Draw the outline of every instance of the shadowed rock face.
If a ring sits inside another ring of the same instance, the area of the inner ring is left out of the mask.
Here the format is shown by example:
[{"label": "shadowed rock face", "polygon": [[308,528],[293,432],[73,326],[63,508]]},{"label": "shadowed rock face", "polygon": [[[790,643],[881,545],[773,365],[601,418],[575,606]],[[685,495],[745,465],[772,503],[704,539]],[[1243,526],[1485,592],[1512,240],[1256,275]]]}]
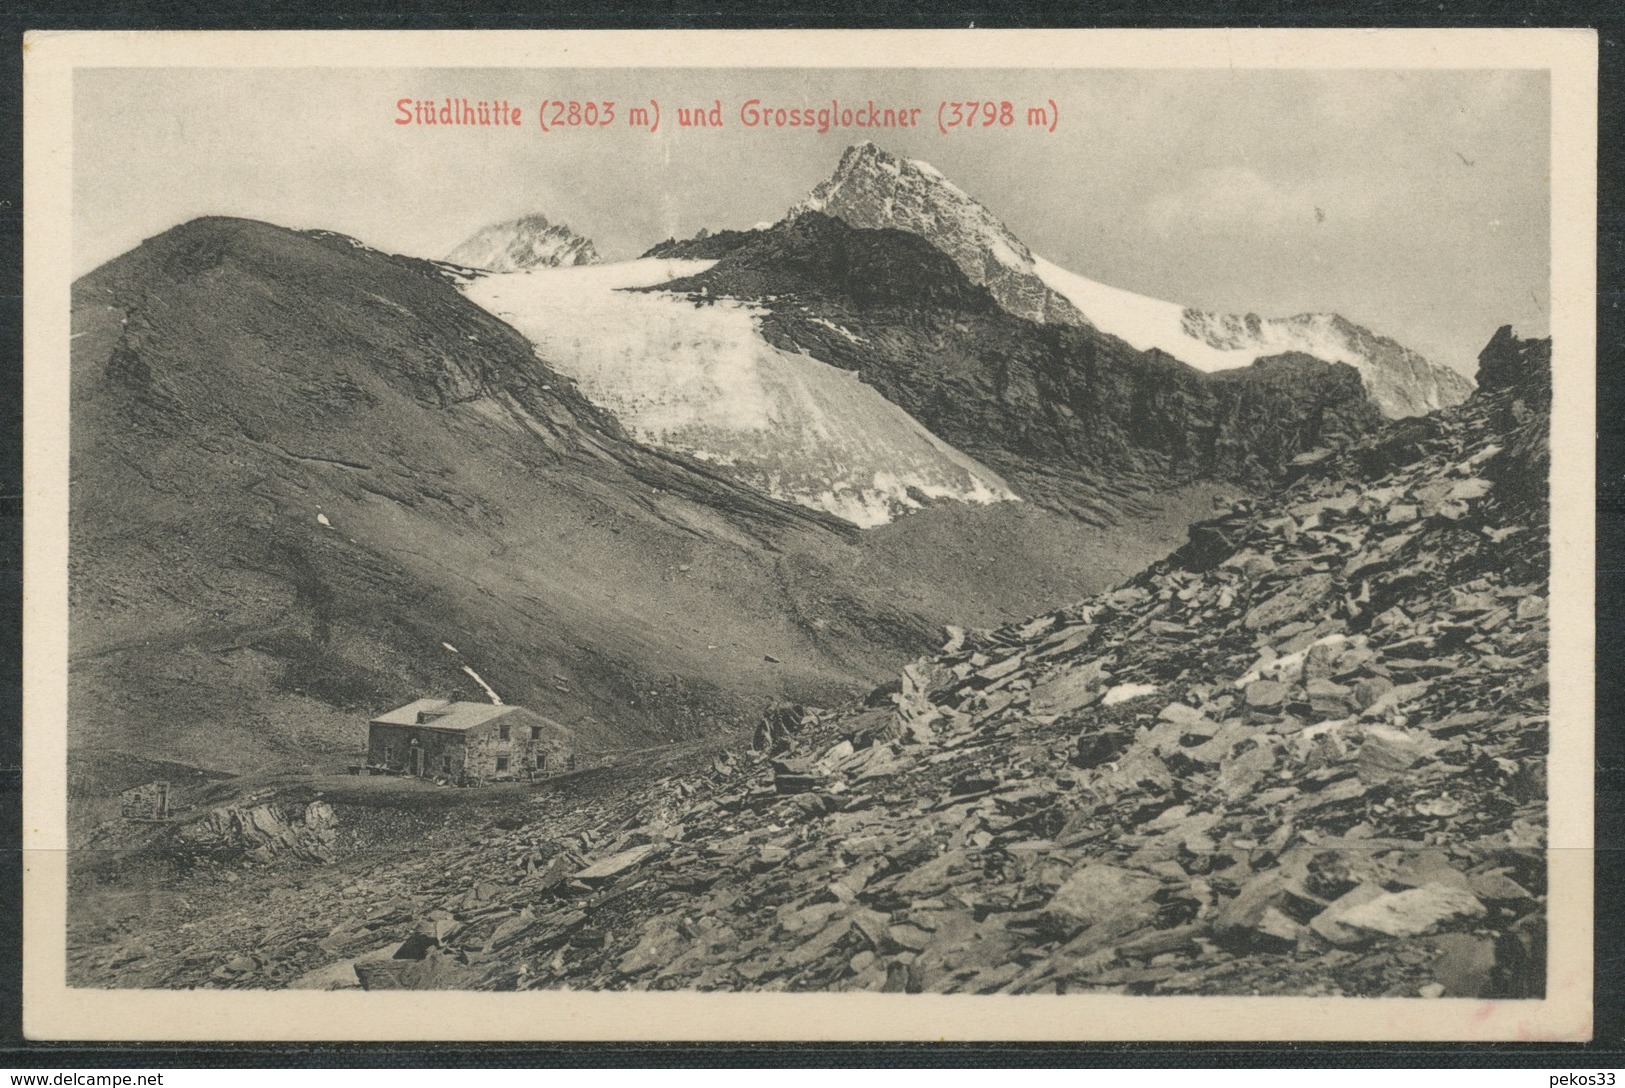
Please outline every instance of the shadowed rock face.
[{"label": "shadowed rock face", "polygon": [[1500,423],[1508,432],[1507,452],[1492,465],[1492,474],[1503,491],[1537,512],[1549,502],[1552,339],[1519,339],[1508,325],[1499,328],[1479,356],[1478,380],[1479,390],[1503,394]]},{"label": "shadowed rock face", "polygon": [[1552,339],[1523,339],[1516,336],[1511,326],[1501,326],[1478,357],[1477,383],[1479,388],[1486,391],[1512,389],[1537,399],[1550,397]]},{"label": "shadowed rock face", "polygon": [[752,300],[769,311],[762,328],[769,340],[850,370],[945,440],[998,471],[1020,494],[1089,520],[1112,520],[1134,509],[1137,495],[1192,478],[1221,478],[1259,485],[1276,477],[1294,456],[1316,446],[1337,443],[1372,428],[1379,420],[1352,368],[1299,354],[1275,357],[1233,370],[1204,375],[1159,352],[1142,352],[1093,328],[1037,323],[1008,314],[987,290],[971,282],[948,256],[917,235],[893,229],[855,229],[843,221],[810,210],[771,229],[659,246],[651,255],[716,259],[709,271],[662,285],[664,290]]}]

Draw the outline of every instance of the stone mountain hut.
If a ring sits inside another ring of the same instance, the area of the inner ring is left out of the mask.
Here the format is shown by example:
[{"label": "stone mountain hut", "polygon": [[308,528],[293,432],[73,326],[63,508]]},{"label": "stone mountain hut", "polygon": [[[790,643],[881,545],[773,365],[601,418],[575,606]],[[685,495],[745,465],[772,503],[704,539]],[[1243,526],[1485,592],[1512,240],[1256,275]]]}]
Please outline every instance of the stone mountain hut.
[{"label": "stone mountain hut", "polygon": [[370,769],[467,784],[548,774],[563,770],[571,755],[572,741],[568,727],[524,707],[424,698],[374,718],[369,723],[367,764]]}]

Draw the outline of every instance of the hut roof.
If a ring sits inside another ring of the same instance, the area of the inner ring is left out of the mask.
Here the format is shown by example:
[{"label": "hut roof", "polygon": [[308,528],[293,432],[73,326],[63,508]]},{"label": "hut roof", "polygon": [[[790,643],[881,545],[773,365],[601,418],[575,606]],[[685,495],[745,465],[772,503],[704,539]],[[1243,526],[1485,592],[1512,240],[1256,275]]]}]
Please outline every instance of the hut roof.
[{"label": "hut roof", "polygon": [[[456,702],[434,698],[423,698],[371,719],[371,724],[406,726],[462,732],[503,717],[514,715],[524,720],[526,724],[544,724],[567,734],[568,730],[558,723],[524,707],[474,702]],[[419,716],[430,715],[426,720],[419,722]]]}]

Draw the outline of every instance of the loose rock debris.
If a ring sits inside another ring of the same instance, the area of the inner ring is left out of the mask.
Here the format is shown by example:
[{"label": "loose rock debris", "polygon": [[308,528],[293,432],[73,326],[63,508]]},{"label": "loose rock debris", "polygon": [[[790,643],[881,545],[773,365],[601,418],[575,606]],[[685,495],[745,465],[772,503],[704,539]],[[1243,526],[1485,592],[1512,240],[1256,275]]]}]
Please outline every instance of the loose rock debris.
[{"label": "loose rock debris", "polygon": [[536,817],[486,829],[456,851],[369,869],[333,901],[257,904],[260,925],[238,916],[176,936],[174,946],[75,948],[72,969],[91,981],[141,960],[153,985],[527,989],[552,988],[942,992],[1534,997],[1544,993],[1548,710],[1547,508],[1528,460],[1544,456],[1542,374],[1485,390],[1461,408],[1399,425],[1348,450],[1300,457],[1300,478],[1276,497],[1244,502],[1194,529],[1185,549],[1117,590],[1000,630],[953,631],[940,653],[916,661],[865,706],[834,712],[776,706],[748,750],[585,810],[536,802]]}]

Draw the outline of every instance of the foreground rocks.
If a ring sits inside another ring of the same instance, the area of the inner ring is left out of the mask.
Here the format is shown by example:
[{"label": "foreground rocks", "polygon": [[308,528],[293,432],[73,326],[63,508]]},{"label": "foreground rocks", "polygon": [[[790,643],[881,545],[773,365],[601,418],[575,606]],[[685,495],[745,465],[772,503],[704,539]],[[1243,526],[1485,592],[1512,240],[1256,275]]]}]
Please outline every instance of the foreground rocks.
[{"label": "foreground rocks", "polygon": [[[332,899],[292,907],[251,935],[237,922],[196,927],[186,965],[152,949],[155,984],[1066,993],[1070,992],[1528,997],[1543,993],[1545,956],[1548,569],[1546,503],[1530,461],[1544,457],[1546,346],[1518,341],[1495,350],[1500,374],[1461,409],[1404,423],[1348,450],[1300,457],[1292,487],[1195,527],[1185,549],[1117,590],[997,631],[953,631],[939,653],[916,661],[866,705],[835,713],[777,707],[753,750],[725,756],[586,807],[541,795],[515,821],[480,829],[434,854],[374,864]],[[86,978],[110,971],[118,949],[79,960]]]},{"label": "foreground rocks", "polygon": [[281,857],[291,857],[302,861],[323,863],[333,861],[335,836],[338,820],[330,805],[319,799],[305,804],[243,803],[214,809],[181,828],[176,836],[177,844],[183,850],[203,856],[230,859],[242,858],[262,862]]}]

